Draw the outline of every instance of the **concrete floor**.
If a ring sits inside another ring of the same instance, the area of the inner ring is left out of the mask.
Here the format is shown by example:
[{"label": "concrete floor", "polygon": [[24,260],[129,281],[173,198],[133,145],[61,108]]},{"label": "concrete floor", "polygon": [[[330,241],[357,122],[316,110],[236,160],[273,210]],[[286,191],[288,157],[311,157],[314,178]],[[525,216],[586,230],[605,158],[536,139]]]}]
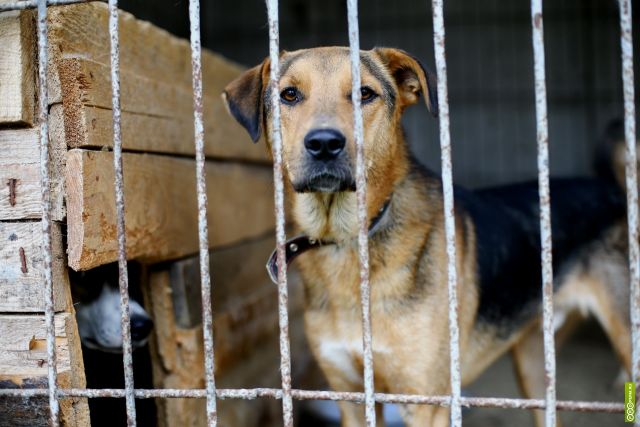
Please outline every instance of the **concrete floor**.
[{"label": "concrete floor", "polygon": [[[606,338],[595,323],[589,323],[584,326],[557,351],[557,398],[565,400],[591,400],[623,402],[623,388],[621,384],[616,384],[620,366]],[[509,355],[502,358],[489,369],[471,386],[462,392],[469,396],[520,397]],[[533,426],[532,416],[527,411],[511,409],[473,408],[463,413],[463,426],[468,427],[492,427]],[[613,414],[566,412],[558,412],[563,426],[595,427],[624,426],[622,414]]]},{"label": "concrete floor", "polygon": [[[564,400],[574,400],[623,402],[623,384],[615,384],[620,371],[620,366],[603,333],[595,323],[588,323],[583,326],[557,350],[557,398]],[[506,355],[489,368],[476,382],[463,390],[463,395],[481,397],[521,397],[517,385],[510,357]],[[524,427],[533,426],[533,419],[529,411],[512,409],[482,408],[463,409],[463,427]],[[596,427],[625,426],[622,414],[614,414],[567,412],[558,412],[563,427]],[[333,422],[306,415],[304,410],[298,425],[302,427],[337,427],[337,409],[330,404],[327,412],[332,413]],[[392,427],[400,427],[394,423]]]}]

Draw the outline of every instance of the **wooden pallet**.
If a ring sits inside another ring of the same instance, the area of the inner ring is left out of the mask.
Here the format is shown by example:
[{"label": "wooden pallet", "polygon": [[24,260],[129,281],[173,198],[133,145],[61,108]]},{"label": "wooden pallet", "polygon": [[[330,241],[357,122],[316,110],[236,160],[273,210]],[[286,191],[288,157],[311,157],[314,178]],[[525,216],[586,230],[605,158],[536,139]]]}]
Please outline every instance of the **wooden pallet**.
[{"label": "wooden pallet", "polygon": [[[67,269],[84,270],[114,261],[117,255],[113,177],[111,92],[107,7],[103,2],[49,7],[49,121],[52,234],[52,260],[57,328],[59,387],[85,387],[85,379]],[[129,257],[148,264],[192,257],[198,250],[190,44],[124,12],[120,13],[120,43],[122,126],[126,212],[127,253]],[[43,256],[42,243],[39,130],[37,107],[35,24],[33,11],[0,13],[0,350],[0,387],[46,387],[46,358],[43,354]],[[202,56],[204,97],[205,147],[209,208],[209,240],[214,253],[249,246],[264,259],[271,249],[258,239],[274,228],[271,163],[262,144],[252,144],[245,132],[226,113],[220,97],[223,87],[244,69],[206,50]],[[231,310],[216,316],[220,335],[228,337],[226,348],[221,346],[218,370],[239,369],[233,363],[236,352],[249,361],[255,349],[243,338],[245,329],[255,326],[255,318],[237,319]],[[0,400],[0,424],[46,425],[48,414],[46,397],[32,400],[10,399]],[[262,260],[234,286],[246,290],[235,303],[261,313],[274,310],[254,292],[267,281]],[[61,413],[64,426],[89,425],[87,399],[62,399]],[[176,329],[164,329],[163,319],[157,318],[155,331],[176,340],[189,341]]]}]

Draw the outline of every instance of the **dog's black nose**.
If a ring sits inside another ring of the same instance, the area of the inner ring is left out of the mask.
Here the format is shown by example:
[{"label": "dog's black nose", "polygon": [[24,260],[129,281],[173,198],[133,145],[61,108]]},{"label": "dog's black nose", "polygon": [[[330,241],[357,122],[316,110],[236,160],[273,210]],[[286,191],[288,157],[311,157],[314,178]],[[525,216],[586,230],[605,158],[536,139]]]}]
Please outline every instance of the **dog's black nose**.
[{"label": "dog's black nose", "polygon": [[139,316],[132,316],[130,321],[131,331],[131,337],[133,341],[142,341],[148,337],[153,327],[153,321],[147,317]]},{"label": "dog's black nose", "polygon": [[317,129],[309,132],[306,136],[304,142],[305,147],[308,152],[314,159],[321,160],[331,160],[336,158],[344,149],[346,142],[345,136],[339,131],[332,129]]}]

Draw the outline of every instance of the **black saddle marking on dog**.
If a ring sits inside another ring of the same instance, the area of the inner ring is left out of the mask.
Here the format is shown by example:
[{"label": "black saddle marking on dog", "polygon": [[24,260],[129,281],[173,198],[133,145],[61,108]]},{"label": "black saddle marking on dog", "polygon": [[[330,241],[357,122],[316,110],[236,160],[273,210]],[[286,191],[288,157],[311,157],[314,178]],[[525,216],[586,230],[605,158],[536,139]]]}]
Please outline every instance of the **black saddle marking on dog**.
[{"label": "black saddle marking on dog", "polygon": [[[542,290],[538,184],[534,181],[472,192],[456,188],[456,199],[474,220],[477,243],[477,265],[479,276],[479,298],[478,319],[506,327],[505,334],[538,311]],[[625,214],[625,198],[620,188],[611,181],[584,178],[580,179],[551,179],[551,215],[554,277],[558,277],[564,266],[588,243],[598,237]]]}]

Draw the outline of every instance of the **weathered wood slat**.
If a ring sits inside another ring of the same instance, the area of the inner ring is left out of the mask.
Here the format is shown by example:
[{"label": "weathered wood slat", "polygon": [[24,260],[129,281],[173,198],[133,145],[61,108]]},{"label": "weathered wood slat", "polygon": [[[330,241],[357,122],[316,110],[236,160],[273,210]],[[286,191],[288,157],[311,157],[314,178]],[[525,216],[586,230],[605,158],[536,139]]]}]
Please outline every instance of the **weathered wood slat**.
[{"label": "weathered wood slat", "polygon": [[[216,383],[220,387],[238,388],[259,386],[268,387],[279,387],[279,348],[278,339],[277,290],[264,271],[264,257],[268,255],[274,238],[269,236],[224,249],[211,251],[212,263]],[[185,288],[183,293],[195,296],[190,304],[197,305],[200,301],[198,292],[190,292],[187,288],[198,287],[197,262],[182,260],[162,269],[151,271],[149,284],[145,290],[145,299],[156,323],[152,343],[152,355],[155,387],[202,388],[204,383],[202,328],[200,323],[183,327],[178,324],[180,307],[176,307],[176,288]],[[220,424],[246,427],[259,424],[265,426],[278,425],[279,418],[270,419],[267,414],[278,413],[277,402],[261,400],[249,401],[230,400],[219,402],[218,412]],[[310,361],[302,326],[302,294],[298,274],[292,269],[290,283],[291,342],[295,379],[308,369]],[[187,399],[165,399],[158,402],[159,426],[183,425],[202,426],[206,424],[203,400]],[[226,273],[238,266],[238,257],[245,261],[238,275]]]},{"label": "weathered wood slat", "polygon": [[[44,292],[42,238],[42,226],[40,222],[0,222],[0,312],[44,312]],[[57,311],[68,309],[70,300],[68,278],[65,265],[60,226],[55,222],[52,227],[52,239],[53,251],[52,258],[54,294],[54,306]]]},{"label": "weathered wood slat", "polygon": [[[123,157],[126,208],[127,254],[129,258],[152,262],[181,257],[198,251],[197,210],[194,161],[155,155],[126,153]],[[77,270],[83,270],[117,260],[113,160],[112,153],[74,149],[68,152],[66,174],[69,266]],[[206,168],[209,206],[209,242],[212,247],[229,244],[263,234],[274,226],[271,169],[266,166],[239,165],[220,162],[207,162]]]},{"label": "weathered wood slat", "polygon": [[[42,217],[40,177],[40,157],[39,134],[37,129],[21,129],[11,130],[7,129],[0,132],[0,220],[38,219]],[[64,155],[66,148],[52,139],[50,150],[51,214],[53,220],[61,221],[64,217],[63,188],[64,177],[63,173]]]},{"label": "weathered wood slat", "polygon": [[35,81],[34,64],[35,52],[33,14],[28,11],[12,11],[0,13],[0,125],[33,125],[35,109]]},{"label": "weathered wood slat", "polygon": [[[123,145],[126,149],[140,151],[185,154],[194,154],[193,133],[193,95],[191,89],[139,76],[132,73],[123,72],[121,76],[122,129]],[[83,58],[66,58],[59,61],[59,72],[63,104],[62,119],[64,123],[68,147],[91,147],[112,146],[112,118],[111,105],[112,99],[109,67]],[[245,132],[228,116],[219,94],[204,97],[205,154],[210,157],[234,158],[265,162],[267,157],[265,147],[251,143]]]},{"label": "weathered wood slat", "polygon": [[[0,388],[47,388],[47,365],[45,320],[43,315],[9,315],[1,314],[0,319]],[[85,387],[83,362],[75,322],[71,313],[60,313],[55,316],[56,353],[57,359],[58,383],[59,387]],[[5,398],[0,400],[0,426],[27,425],[33,426],[48,425],[48,402],[47,398],[25,400],[21,399]],[[89,426],[89,420],[87,400],[75,398],[60,400],[62,424],[66,426]]]},{"label": "weathered wood slat", "polygon": [[[193,101],[191,77],[191,51],[187,41],[178,39],[146,22],[138,21],[131,14],[120,12],[120,51],[123,122],[123,147],[128,150],[184,154],[193,154]],[[111,114],[111,94],[108,52],[109,38],[107,27],[108,14],[106,4],[93,3],[50,9],[50,39],[52,46],[60,46],[51,50],[58,73],[51,76],[51,103],[64,102],[63,116],[68,144],[72,147],[99,147],[112,145]],[[202,51],[203,73],[205,137],[205,152],[206,156],[268,162],[268,156],[263,146],[251,144],[245,131],[226,114],[220,95],[226,84],[242,72],[243,68],[207,51]]]}]

